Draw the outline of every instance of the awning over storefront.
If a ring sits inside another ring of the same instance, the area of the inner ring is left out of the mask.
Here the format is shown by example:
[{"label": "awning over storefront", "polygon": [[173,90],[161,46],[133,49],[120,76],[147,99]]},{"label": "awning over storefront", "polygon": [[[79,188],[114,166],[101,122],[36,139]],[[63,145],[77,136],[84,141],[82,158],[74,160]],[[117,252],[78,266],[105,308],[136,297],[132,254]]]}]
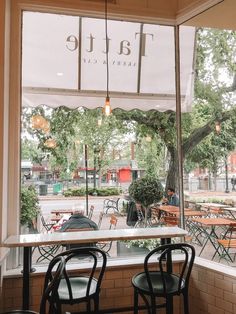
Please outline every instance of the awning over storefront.
[{"label": "awning over storefront", "polygon": [[[44,105],[52,107],[64,106],[75,108],[82,106],[90,109],[103,106],[106,87],[106,68],[105,23],[103,19],[98,19],[64,15],[29,12],[24,12],[23,19],[22,66],[22,105],[33,107]],[[174,27],[109,20],[108,24],[109,52],[109,86],[112,108],[149,110],[154,109],[161,111],[175,110],[175,84]],[[195,28],[184,26],[180,28],[181,78],[181,89],[182,111],[186,112],[191,110],[193,83]]]}]

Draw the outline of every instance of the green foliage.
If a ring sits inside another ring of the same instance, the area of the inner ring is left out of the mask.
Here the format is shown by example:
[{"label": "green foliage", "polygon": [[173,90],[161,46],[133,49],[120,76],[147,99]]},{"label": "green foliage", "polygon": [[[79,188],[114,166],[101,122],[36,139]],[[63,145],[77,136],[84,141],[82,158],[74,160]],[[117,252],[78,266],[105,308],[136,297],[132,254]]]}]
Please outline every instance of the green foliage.
[{"label": "green foliage", "polygon": [[159,246],[160,246],[160,239],[145,239],[143,240],[136,240],[124,241],[127,247],[130,248],[130,247],[135,246],[142,248],[146,248],[151,251]]},{"label": "green foliage", "polygon": [[27,187],[22,185],[21,190],[21,211],[20,222],[22,225],[26,225],[30,227],[34,226],[34,222],[35,222],[39,213],[39,209],[37,193],[36,192],[35,187],[31,186]]},{"label": "green foliage", "polygon": [[[121,193],[121,189],[120,188],[116,188],[113,187],[109,188],[96,188],[98,189],[90,188],[88,190],[88,194],[92,196],[93,195],[96,193],[97,196],[109,196],[118,195]],[[77,189],[68,189],[66,192],[65,190],[63,194],[65,197],[78,196],[84,196],[86,195],[86,191],[85,188],[79,188]]]},{"label": "green foliage", "polygon": [[145,207],[147,207],[152,204],[156,202],[160,201],[163,196],[163,188],[161,182],[156,178],[148,177],[144,177],[142,178],[137,180],[131,183],[130,187],[129,188],[129,193],[131,197],[136,201],[134,202],[140,203]]}]

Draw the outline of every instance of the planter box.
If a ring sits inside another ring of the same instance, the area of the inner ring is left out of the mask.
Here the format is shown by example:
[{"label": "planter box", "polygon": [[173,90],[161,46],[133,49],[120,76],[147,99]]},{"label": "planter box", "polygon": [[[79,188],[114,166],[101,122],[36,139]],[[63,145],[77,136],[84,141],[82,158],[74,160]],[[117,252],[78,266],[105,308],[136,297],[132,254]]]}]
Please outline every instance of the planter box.
[{"label": "planter box", "polygon": [[141,247],[135,246],[127,247],[126,243],[121,241],[118,241],[117,244],[117,256],[122,256],[126,257],[129,256],[146,255],[149,251],[149,249]]}]

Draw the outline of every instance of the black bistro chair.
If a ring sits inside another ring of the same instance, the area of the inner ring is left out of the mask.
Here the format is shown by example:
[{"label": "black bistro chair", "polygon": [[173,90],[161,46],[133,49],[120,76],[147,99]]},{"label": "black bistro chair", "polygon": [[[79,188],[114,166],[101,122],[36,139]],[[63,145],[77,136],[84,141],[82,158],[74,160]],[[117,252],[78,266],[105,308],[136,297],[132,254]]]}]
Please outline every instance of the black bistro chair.
[{"label": "black bistro chair", "polygon": [[[143,299],[148,309],[148,313],[152,314],[156,313],[156,308],[165,307],[167,314],[172,314],[172,310],[168,304],[172,303],[167,301],[173,296],[182,294],[184,299],[184,314],[189,314],[188,303],[188,292],[189,280],[195,256],[195,250],[193,246],[183,243],[177,244],[167,244],[159,247],[153,250],[145,257],[144,264],[144,271],[135,275],[132,279],[132,284],[134,288],[134,314],[138,314],[138,296],[140,295]],[[168,272],[166,271],[167,259],[171,256],[174,251],[183,253],[183,261],[177,274],[172,270]],[[156,300],[157,297],[165,298],[165,303],[157,305]],[[159,268],[158,270],[153,270],[156,263]]]},{"label": "black bistro chair", "polygon": [[[91,313],[91,301],[93,301],[94,306],[94,310],[92,313],[99,313],[99,300],[100,288],[102,280],[105,270],[107,259],[105,252],[95,247],[85,247],[81,248],[77,248],[62,252],[57,256],[61,256],[65,257],[66,265],[64,272],[64,277],[61,281],[58,290],[59,305],[68,304],[72,305],[82,303],[86,303],[87,309],[86,313]],[[80,260],[87,259],[89,260],[90,267],[86,268],[86,270],[74,272],[70,272],[67,268],[68,263],[73,259],[76,259],[77,264]]]},{"label": "black bistro chair", "polygon": [[51,261],[48,267],[45,277],[43,293],[40,305],[40,312],[38,313],[33,311],[27,310],[21,310],[9,311],[2,314],[57,314],[61,314],[60,309],[58,306],[58,301],[57,303],[58,297],[57,290],[60,283],[60,281],[62,277],[65,265],[65,261],[64,257],[58,256]]}]

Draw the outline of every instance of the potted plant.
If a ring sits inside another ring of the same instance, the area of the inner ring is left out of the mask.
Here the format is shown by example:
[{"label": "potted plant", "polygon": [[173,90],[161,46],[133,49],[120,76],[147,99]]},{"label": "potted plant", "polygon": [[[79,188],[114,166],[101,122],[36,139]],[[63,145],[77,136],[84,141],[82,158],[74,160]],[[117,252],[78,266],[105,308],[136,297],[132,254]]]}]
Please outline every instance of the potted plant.
[{"label": "potted plant", "polygon": [[[147,220],[147,215],[150,205],[159,201],[162,199],[164,191],[161,183],[158,179],[153,177],[148,176],[137,180],[132,183],[129,188],[129,194],[132,199],[139,205],[141,204],[144,209],[146,214],[144,219]],[[155,247],[157,247],[160,243],[159,239],[149,239],[147,240],[137,240],[121,242],[118,242],[118,252],[120,255],[129,254],[133,254],[134,251],[138,253],[144,254]],[[146,220],[145,223],[146,226]]]},{"label": "potted plant", "polygon": [[29,230],[29,233],[33,233],[36,231],[37,227],[37,217],[39,213],[38,197],[37,194],[36,190],[34,186],[22,186],[21,189],[21,209],[20,222],[22,226],[26,226]]},{"label": "potted plant", "polygon": [[161,183],[160,180],[154,177],[146,176],[131,183],[130,187],[129,188],[129,195],[133,198],[136,203],[140,204],[144,207],[145,211],[145,223],[147,219],[147,215],[150,205],[159,201],[160,201],[163,196],[164,191]]}]

